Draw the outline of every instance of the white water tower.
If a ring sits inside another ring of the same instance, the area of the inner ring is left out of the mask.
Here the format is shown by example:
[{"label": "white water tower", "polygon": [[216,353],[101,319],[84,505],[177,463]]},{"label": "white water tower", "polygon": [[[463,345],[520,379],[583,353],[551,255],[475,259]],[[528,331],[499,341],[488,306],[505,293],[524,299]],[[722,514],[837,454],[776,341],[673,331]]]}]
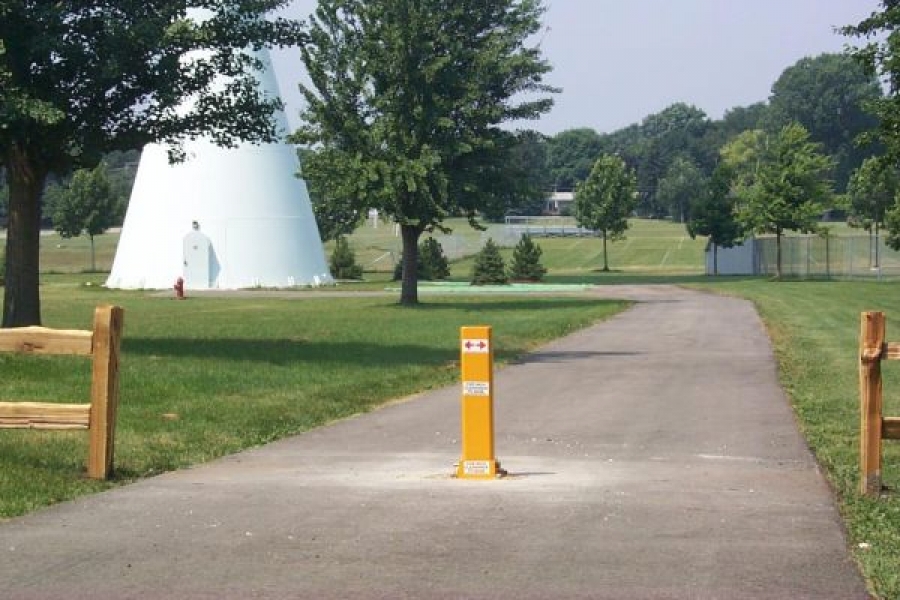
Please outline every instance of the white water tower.
[{"label": "white water tower", "polygon": [[[220,148],[206,139],[185,142],[186,162],[170,165],[165,147],[154,143],[144,148],[107,287],[125,289],[169,289],[180,276],[187,289],[234,289],[254,287],[291,287],[332,283],[305,182],[297,178],[298,161],[294,147],[281,143],[259,145],[243,144],[233,149]],[[271,97],[279,97],[278,85],[267,51],[256,53],[266,67],[258,76],[261,90]],[[280,110],[275,116],[280,132],[288,132],[286,116]]]}]

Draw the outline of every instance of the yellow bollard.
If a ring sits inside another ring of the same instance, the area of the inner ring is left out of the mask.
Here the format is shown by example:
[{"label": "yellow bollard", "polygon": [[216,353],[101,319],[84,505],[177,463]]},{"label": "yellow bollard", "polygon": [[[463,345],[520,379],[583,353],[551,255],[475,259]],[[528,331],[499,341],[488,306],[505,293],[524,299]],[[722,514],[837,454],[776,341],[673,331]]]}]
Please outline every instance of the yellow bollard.
[{"label": "yellow bollard", "polygon": [[501,475],[505,475],[494,455],[493,396],[493,351],[490,326],[471,326],[460,328],[461,346],[461,364],[462,386],[461,417],[462,453],[457,469],[457,477],[475,479],[491,479]]}]

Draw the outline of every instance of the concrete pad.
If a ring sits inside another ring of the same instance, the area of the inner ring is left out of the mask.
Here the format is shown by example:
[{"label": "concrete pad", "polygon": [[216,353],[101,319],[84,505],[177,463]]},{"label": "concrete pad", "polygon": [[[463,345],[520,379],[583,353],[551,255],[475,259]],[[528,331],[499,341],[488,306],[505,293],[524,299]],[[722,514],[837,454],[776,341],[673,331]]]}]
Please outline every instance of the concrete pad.
[{"label": "concrete pad", "polygon": [[617,598],[828,599],[868,598],[865,586],[850,558],[842,526],[827,485],[803,441],[777,379],[771,347],[750,303],[662,286],[634,287],[599,288],[597,293],[640,300],[632,310],[552,344],[497,373],[495,413],[498,457],[511,476],[498,481],[463,481],[450,478],[459,452],[459,386],[432,392],[286,440],[184,471],[171,473],[0,524],[0,596],[11,599],[154,598]]}]

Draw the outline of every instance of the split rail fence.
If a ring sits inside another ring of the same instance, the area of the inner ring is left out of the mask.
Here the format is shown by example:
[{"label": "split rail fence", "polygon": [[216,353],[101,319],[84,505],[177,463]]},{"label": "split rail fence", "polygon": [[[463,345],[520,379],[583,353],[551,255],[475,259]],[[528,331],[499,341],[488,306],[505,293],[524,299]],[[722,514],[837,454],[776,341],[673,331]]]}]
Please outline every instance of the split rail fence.
[{"label": "split rail fence", "polygon": [[900,343],[889,343],[885,341],[886,333],[886,320],[883,312],[863,312],[861,316],[860,339],[860,363],[859,367],[861,414],[860,465],[861,469],[860,492],[865,495],[879,495],[882,490],[882,439],[900,440],[900,417],[883,417],[883,390],[881,364],[882,360],[900,360]]},{"label": "split rail fence", "polygon": [[115,432],[119,385],[119,356],[123,323],[123,308],[115,306],[100,306],[95,309],[93,331],[48,329],[43,327],[28,327],[0,330],[0,351],[37,355],[78,355],[92,358],[92,376],[90,404],[69,404],[19,401],[13,402],[0,402],[0,428],[58,430],[85,429],[89,431],[88,477],[95,479],[107,479],[113,472]]}]

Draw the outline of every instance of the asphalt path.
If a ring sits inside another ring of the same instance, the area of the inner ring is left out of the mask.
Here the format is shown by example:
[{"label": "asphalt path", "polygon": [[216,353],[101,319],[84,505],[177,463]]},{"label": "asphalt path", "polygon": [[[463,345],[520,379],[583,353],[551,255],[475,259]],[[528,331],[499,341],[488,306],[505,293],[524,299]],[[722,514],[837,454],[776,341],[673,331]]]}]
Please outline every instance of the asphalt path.
[{"label": "asphalt path", "polygon": [[869,597],[854,563],[829,488],[803,440],[777,378],[771,347],[752,305],[746,301],[659,286],[600,288],[596,293],[640,300],[631,310],[551,344],[496,373],[496,456],[511,475],[491,482],[452,479],[459,450],[460,387],[440,389],[267,446],[60,505],[0,524],[0,597],[5,599],[156,598],[475,598],[496,599],[597,598],[848,599]]}]

